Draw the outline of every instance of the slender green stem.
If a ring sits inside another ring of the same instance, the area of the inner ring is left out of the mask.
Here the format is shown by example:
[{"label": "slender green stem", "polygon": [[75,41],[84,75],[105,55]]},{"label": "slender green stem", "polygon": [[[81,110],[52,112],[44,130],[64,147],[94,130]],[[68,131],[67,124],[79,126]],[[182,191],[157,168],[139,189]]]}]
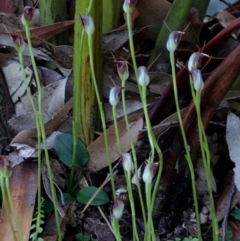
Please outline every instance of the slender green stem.
[{"label": "slender green stem", "polygon": [[[137,240],[138,241],[139,241],[137,229],[136,224],[136,217],[135,206],[132,189],[131,182],[131,172],[129,171],[124,170],[125,177],[127,185],[127,189],[130,203],[132,219],[133,235],[133,241]],[[113,105],[112,107],[112,111],[114,123],[115,132],[117,143],[119,153],[121,153],[122,152],[121,147],[119,134],[118,127],[117,119],[116,114],[116,105]]]},{"label": "slender green stem", "polygon": [[145,183],[145,192],[147,204],[148,210],[148,217],[146,229],[146,234],[144,240],[149,241],[156,241],[156,237],[155,235],[153,222],[152,217],[151,203],[152,203],[151,187],[152,183]]},{"label": "slender green stem", "polygon": [[134,167],[134,171],[136,175],[137,186],[139,197],[142,213],[144,223],[144,227],[146,227],[147,221],[146,216],[145,205],[144,207],[143,197],[138,174],[138,168],[137,161],[136,150],[134,144],[133,138],[131,132],[128,118],[127,113],[126,105],[125,90],[124,91],[125,85],[125,81],[122,81],[122,88],[123,86],[122,93],[122,103],[124,116],[126,127],[128,134],[131,148],[133,159]]},{"label": "slender green stem", "polygon": [[7,195],[6,194],[6,190],[5,179],[2,175],[0,178],[0,183],[1,191],[3,202],[4,211],[6,215],[6,216],[11,228],[14,240],[14,241],[18,241],[18,237],[16,232],[15,231],[14,227],[11,217],[11,215],[9,214],[13,213],[13,210],[8,210],[10,209]]},{"label": "slender green stem", "polygon": [[215,207],[214,203],[214,199],[212,191],[211,174],[211,167],[210,152],[204,127],[202,122],[200,105],[201,101],[201,94],[200,90],[198,91],[197,91],[195,100],[196,100],[195,104],[197,115],[198,128],[199,132],[200,146],[202,157],[205,172],[207,183],[208,190],[209,194],[210,204],[210,210],[212,218],[213,234],[213,240],[216,241],[218,240],[218,224],[217,220]]},{"label": "slender green stem", "polygon": [[151,211],[151,215],[150,215],[152,218],[152,214],[154,207],[156,195],[159,188],[159,184],[162,172],[163,166],[163,159],[162,152],[158,144],[155,136],[153,132],[150,120],[148,113],[147,107],[147,103],[146,98],[147,100],[146,91],[146,87],[142,87],[141,89],[142,89],[141,99],[143,107],[146,125],[147,128],[148,138],[151,145],[151,155],[150,162],[152,162],[154,161],[155,153],[155,148],[156,150],[158,155],[159,161],[159,167],[155,184],[152,193],[150,193],[151,195],[151,204],[152,205],[148,206],[149,211],[149,215]]},{"label": "slender green stem", "polygon": [[48,152],[46,140],[46,136],[42,113],[42,94],[40,80],[38,75],[36,63],[34,57],[33,48],[32,48],[30,31],[29,26],[27,23],[25,26],[25,30],[27,38],[29,49],[32,64],[35,77],[38,91],[38,111],[36,115],[38,120],[37,123],[38,123],[40,128],[40,132],[44,149],[45,156],[49,179],[54,208],[54,212],[55,216],[56,224],[58,235],[58,240],[61,241],[62,239],[61,235],[61,231],[58,213],[56,204],[57,202],[56,194],[53,182],[53,178],[50,163],[49,153]]},{"label": "slender green stem", "polygon": [[119,133],[117,119],[117,114],[116,105],[112,105],[112,110],[114,125],[116,138],[118,151],[120,154],[122,151],[122,150],[121,146]]},{"label": "slender green stem", "polygon": [[131,174],[130,170],[129,172],[123,171],[125,172],[125,176],[127,184],[127,187],[129,198],[131,208],[132,224],[133,237],[133,241],[137,240],[138,241],[139,241],[138,232],[137,233],[136,219],[136,215],[134,199],[132,190],[131,179]]},{"label": "slender green stem", "polygon": [[[170,53],[170,58],[172,73],[173,85],[175,102],[176,106],[177,114],[179,122],[179,126],[181,131],[182,136],[185,150],[186,154],[185,156],[187,160],[188,164],[191,163],[192,163],[192,161],[189,150],[189,145],[188,145],[186,136],[181,115],[179,103],[177,87],[176,75],[175,66],[175,60],[174,53],[172,50]],[[196,191],[196,187],[194,171],[192,168],[192,165],[189,165],[190,173],[192,181],[192,186],[194,203],[196,216],[197,221],[198,225],[197,224],[198,237],[200,241],[202,240],[201,228],[199,224],[200,224],[200,218],[198,204]]]},{"label": "slender green stem", "polygon": [[[39,122],[36,108],[32,97],[30,89],[27,82],[26,75],[25,71],[24,70],[23,55],[20,51],[19,54],[19,60],[21,68],[21,70],[24,82],[29,100],[34,114],[37,131],[37,139],[39,147],[42,139],[41,134],[40,126]],[[42,170],[41,161],[41,151],[38,151],[38,190],[37,205],[40,210],[41,204],[41,168]],[[37,227],[39,227],[42,225],[40,224],[41,218],[39,214],[38,213],[36,224]]]},{"label": "slender green stem", "polygon": [[[155,199],[157,192],[161,176],[163,167],[163,162],[162,153],[158,145],[155,137],[152,131],[152,130],[148,113],[147,109],[146,98],[146,88],[145,88],[142,93],[140,85],[138,83],[138,89],[140,94],[141,100],[143,104],[145,119],[147,127],[148,134],[149,136],[149,140],[151,147],[152,153],[151,160],[153,163],[154,154],[156,148],[159,158],[160,166],[157,177],[152,196],[152,204],[147,207],[153,210]],[[138,75],[137,66],[134,48],[133,37],[132,28],[132,24],[131,13],[126,13],[127,19],[128,30],[129,42],[130,49],[132,60],[135,76],[138,81]]]},{"label": "slender green stem", "polygon": [[[37,131],[37,138],[38,144],[40,147],[41,139],[41,133],[39,121],[37,117],[37,112],[36,107],[34,103],[30,88],[27,82],[25,70],[24,72],[24,66],[23,55],[20,51],[19,53],[19,60],[21,68],[21,70],[24,82],[26,88],[27,94],[29,100],[34,114]],[[41,168],[42,170],[41,161],[41,151],[38,151],[38,195],[37,204],[39,209],[41,206]],[[38,227],[40,227],[40,219],[41,219],[40,215],[38,215],[36,225]]]},{"label": "slender green stem", "polygon": [[[133,39],[132,24],[132,22],[131,13],[126,13],[127,19],[128,34],[129,40],[130,51],[133,65],[135,76],[138,81],[138,75],[136,59],[135,55]],[[139,88],[139,92],[141,96],[141,92]]]},{"label": "slender green stem", "polygon": [[142,97],[141,101],[143,106],[144,114],[146,125],[148,136],[149,141],[151,148],[151,155],[150,162],[152,162],[154,161],[155,153],[155,148],[153,147],[157,146],[158,148],[158,144],[156,143],[156,139],[153,133],[149,117],[147,108],[146,97],[146,87],[142,87],[142,93],[141,97]]},{"label": "slender green stem", "polygon": [[117,219],[113,218],[112,223],[112,227],[114,231],[114,236],[115,234],[116,241],[122,241],[122,240],[119,227],[119,221]]},{"label": "slender green stem", "polygon": [[92,77],[92,79],[94,87],[97,100],[100,113],[104,138],[104,141],[106,149],[106,155],[108,163],[109,170],[111,178],[111,183],[114,199],[116,196],[115,189],[115,185],[113,175],[112,163],[111,162],[109,145],[106,127],[106,121],[104,113],[103,105],[101,100],[99,92],[96,78],[94,68],[93,59],[93,55],[92,36],[90,35],[88,35],[88,43],[89,49],[90,65]]},{"label": "slender green stem", "polygon": [[11,209],[10,213],[12,214],[14,222],[15,222],[16,229],[18,234],[19,240],[24,241],[22,232],[20,228],[18,219],[16,215],[15,209],[13,203],[10,191],[10,187],[9,180],[8,178],[5,178],[5,184],[7,195],[7,199],[10,205],[10,209]]}]

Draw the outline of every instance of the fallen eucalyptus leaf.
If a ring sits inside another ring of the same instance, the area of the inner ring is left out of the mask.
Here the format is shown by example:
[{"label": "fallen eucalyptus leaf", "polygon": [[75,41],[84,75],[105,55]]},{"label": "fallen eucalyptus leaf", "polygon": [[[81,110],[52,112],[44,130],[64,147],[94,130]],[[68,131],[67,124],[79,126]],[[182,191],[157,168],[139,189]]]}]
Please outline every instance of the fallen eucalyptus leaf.
[{"label": "fallen eucalyptus leaf", "polygon": [[240,191],[240,145],[240,119],[234,113],[230,112],[229,111],[227,118],[226,135],[226,139],[228,146],[230,158],[234,163],[235,164],[235,168],[233,170],[235,174],[235,183],[238,190]]}]

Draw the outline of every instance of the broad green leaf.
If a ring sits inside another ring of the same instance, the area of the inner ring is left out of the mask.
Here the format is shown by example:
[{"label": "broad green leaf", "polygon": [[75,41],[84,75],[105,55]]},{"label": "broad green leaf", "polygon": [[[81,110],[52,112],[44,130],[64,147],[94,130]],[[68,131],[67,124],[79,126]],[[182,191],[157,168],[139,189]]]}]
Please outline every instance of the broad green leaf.
[{"label": "broad green leaf", "polygon": [[236,219],[236,220],[240,220],[240,209],[238,208],[234,208],[230,213],[230,215]]},{"label": "broad green leaf", "polygon": [[[78,202],[83,204],[87,204],[88,202],[98,189],[97,188],[93,186],[88,186],[90,187],[86,187],[79,191],[79,192],[77,196],[77,200]],[[97,206],[102,205],[108,202],[109,202],[109,198],[107,194],[102,190],[99,191],[99,192],[93,200],[90,205]]]},{"label": "broad green leaf", "polygon": [[77,140],[77,148],[76,159],[74,165],[72,165],[73,153],[73,136],[70,134],[58,134],[60,135],[56,136],[54,144],[54,147],[60,159],[63,163],[69,167],[74,166],[78,167],[82,167],[87,163],[89,158],[89,154],[84,144],[79,140]]}]

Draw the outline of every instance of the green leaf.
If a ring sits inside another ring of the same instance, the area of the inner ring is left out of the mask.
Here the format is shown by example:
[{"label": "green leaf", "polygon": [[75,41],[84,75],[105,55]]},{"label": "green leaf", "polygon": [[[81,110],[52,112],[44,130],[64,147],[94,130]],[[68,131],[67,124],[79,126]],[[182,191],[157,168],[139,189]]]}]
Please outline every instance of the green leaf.
[{"label": "green leaf", "polygon": [[77,240],[82,241],[90,241],[91,240],[91,236],[89,234],[85,233],[80,233],[76,235]]},{"label": "green leaf", "polygon": [[38,227],[36,230],[36,232],[41,233],[42,233],[43,229],[42,227]]},{"label": "green leaf", "polygon": [[[79,193],[77,195],[77,201],[82,204],[87,204],[90,199],[95,193],[97,190],[97,188],[93,186],[88,186],[90,187],[86,187],[79,191]],[[108,202],[109,202],[109,198],[107,194],[102,190],[99,191],[99,192],[93,200],[90,205],[97,206],[102,205]]]},{"label": "green leaf", "polygon": [[[56,136],[54,144],[54,147],[60,159],[63,163],[69,167],[73,166],[72,164],[73,154],[73,136],[70,134],[60,134]],[[74,165],[74,166],[79,167],[82,167],[88,162],[89,158],[89,154],[84,144],[78,138],[77,143],[77,148],[76,159]]]},{"label": "green leaf", "polygon": [[30,229],[34,229],[36,226],[36,224],[33,224]]},{"label": "green leaf", "polygon": [[230,215],[236,219],[236,220],[240,220],[240,209],[238,208],[234,208],[230,213]]}]

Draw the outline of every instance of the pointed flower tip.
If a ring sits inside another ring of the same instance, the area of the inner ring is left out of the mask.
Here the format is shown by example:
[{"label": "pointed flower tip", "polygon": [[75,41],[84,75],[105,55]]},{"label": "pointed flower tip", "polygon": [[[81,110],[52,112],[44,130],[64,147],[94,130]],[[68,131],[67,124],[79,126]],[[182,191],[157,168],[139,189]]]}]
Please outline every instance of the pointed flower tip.
[{"label": "pointed flower tip", "polygon": [[94,33],[95,29],[94,23],[92,17],[88,15],[84,15],[86,16],[80,16],[81,21],[83,26],[85,30],[88,35],[92,35]]},{"label": "pointed flower tip", "polygon": [[133,163],[132,161],[131,154],[127,153],[122,153],[121,156],[123,167],[125,170],[125,171],[130,172],[134,169]]},{"label": "pointed flower tip", "polygon": [[116,61],[117,71],[119,76],[121,80],[121,81],[125,82],[128,78],[129,76],[129,72],[128,65],[126,61]]},{"label": "pointed flower tip", "polygon": [[170,33],[168,38],[166,46],[169,52],[174,52],[176,49],[181,40],[182,36],[184,33],[185,32],[178,31],[174,31]]},{"label": "pointed flower tip", "polygon": [[138,69],[138,73],[139,77],[138,80],[139,84],[143,87],[145,87],[149,84],[150,80],[147,70],[145,66],[140,66]]},{"label": "pointed flower tip", "polygon": [[191,69],[196,69],[200,66],[200,62],[202,58],[207,57],[209,58],[210,56],[206,54],[200,52],[196,52],[192,54],[189,59],[188,64],[188,69],[190,73],[193,70]]},{"label": "pointed flower tip", "polygon": [[21,35],[11,34],[13,35],[10,35],[11,38],[14,46],[18,53],[22,53],[24,51],[24,47],[25,47],[23,39]]},{"label": "pointed flower tip", "polygon": [[123,7],[124,12],[127,13],[132,13],[133,10],[138,1],[139,0],[124,0]]},{"label": "pointed flower tip", "polygon": [[29,6],[25,6],[23,12],[22,18],[21,18],[23,25],[27,26],[26,25],[30,26],[32,19],[34,14],[35,8]]},{"label": "pointed flower tip", "polygon": [[144,170],[142,178],[145,183],[151,183],[153,178],[155,175],[157,171],[158,165],[158,163],[147,163],[144,169]]},{"label": "pointed flower tip", "polygon": [[118,103],[121,95],[122,87],[120,86],[116,86],[110,89],[109,98],[109,102],[112,106],[116,106]]}]

